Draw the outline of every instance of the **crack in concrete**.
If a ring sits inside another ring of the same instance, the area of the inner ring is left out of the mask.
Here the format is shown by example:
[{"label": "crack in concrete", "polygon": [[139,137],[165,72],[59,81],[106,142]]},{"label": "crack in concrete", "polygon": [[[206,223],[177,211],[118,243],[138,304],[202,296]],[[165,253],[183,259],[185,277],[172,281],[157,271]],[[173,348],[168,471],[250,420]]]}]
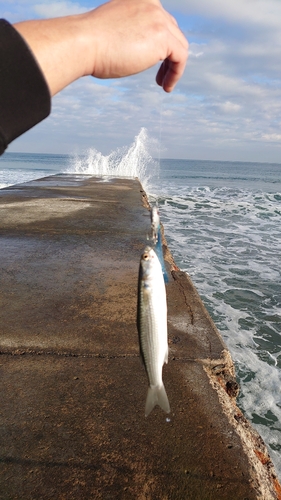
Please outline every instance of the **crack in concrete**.
[{"label": "crack in concrete", "polygon": [[13,350],[0,350],[0,356],[50,356],[64,357],[83,358],[111,359],[130,358],[134,358],[139,357],[139,354],[124,354],[112,355],[104,353],[83,353],[63,352],[48,350],[40,350],[18,349]]},{"label": "crack in concrete", "polygon": [[182,283],[178,280],[177,271],[171,271],[171,274],[174,280],[180,288],[182,294],[184,298],[184,302],[190,316],[191,321],[191,325],[194,325],[194,314],[190,305],[187,300],[184,287]]}]

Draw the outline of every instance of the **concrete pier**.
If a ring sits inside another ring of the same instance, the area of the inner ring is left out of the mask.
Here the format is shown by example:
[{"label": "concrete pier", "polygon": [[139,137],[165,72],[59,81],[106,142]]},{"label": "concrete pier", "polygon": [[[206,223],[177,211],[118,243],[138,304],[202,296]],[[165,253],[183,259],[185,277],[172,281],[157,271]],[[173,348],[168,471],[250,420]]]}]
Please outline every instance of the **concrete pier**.
[{"label": "concrete pier", "polygon": [[171,414],[167,415],[157,406],[147,418],[143,415],[148,382],[140,359],[136,321],[138,263],[151,225],[146,197],[138,180],[101,178],[71,175],[58,175],[0,190],[0,302],[0,367],[1,379],[0,416],[0,500],[76,500],[80,499],[123,500],[268,500],[281,498],[281,489],[265,445],[236,406],[237,385],[230,355],[190,279],[176,267],[166,246],[165,257],[170,276],[167,288],[169,344],[169,363],[163,368],[163,378],[171,406]]}]

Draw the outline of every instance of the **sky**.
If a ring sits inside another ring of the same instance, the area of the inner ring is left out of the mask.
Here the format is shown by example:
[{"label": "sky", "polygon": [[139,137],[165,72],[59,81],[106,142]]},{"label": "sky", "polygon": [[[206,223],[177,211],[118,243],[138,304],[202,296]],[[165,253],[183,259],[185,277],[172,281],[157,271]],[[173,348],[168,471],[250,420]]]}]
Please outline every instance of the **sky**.
[{"label": "sky", "polygon": [[[156,140],[159,156],[166,158],[201,159],[233,161],[274,162],[281,163],[281,0],[165,0],[162,5],[173,14],[189,42],[189,57],[185,73],[174,92],[167,94],[155,84],[156,67],[133,77],[105,81],[89,77],[78,80],[52,99],[52,114],[44,121],[15,141],[7,149],[12,152],[31,152],[79,154],[93,148],[105,155],[120,147],[130,145],[143,127],[147,129],[149,137]],[[102,2],[84,0],[67,0],[47,2],[43,0],[0,0],[0,16],[13,23],[20,20],[58,16],[85,12]]]}]

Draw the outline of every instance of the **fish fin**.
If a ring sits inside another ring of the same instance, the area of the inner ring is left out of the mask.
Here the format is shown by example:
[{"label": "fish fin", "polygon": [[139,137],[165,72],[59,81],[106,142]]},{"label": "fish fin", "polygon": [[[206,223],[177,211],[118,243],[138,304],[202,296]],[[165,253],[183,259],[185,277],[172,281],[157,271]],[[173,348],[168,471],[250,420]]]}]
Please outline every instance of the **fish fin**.
[{"label": "fish fin", "polygon": [[159,387],[160,386],[149,386],[148,390],[145,408],[145,416],[147,417],[153,409],[157,404],[167,413],[171,412],[170,411],[170,407],[168,399],[164,385],[163,384]]},{"label": "fish fin", "polygon": [[166,270],[164,271],[163,272],[164,281],[166,284],[169,283],[169,278]]},{"label": "fish fin", "polygon": [[165,354],[164,361],[167,365],[168,362],[168,359],[169,349],[167,345],[167,349]]}]

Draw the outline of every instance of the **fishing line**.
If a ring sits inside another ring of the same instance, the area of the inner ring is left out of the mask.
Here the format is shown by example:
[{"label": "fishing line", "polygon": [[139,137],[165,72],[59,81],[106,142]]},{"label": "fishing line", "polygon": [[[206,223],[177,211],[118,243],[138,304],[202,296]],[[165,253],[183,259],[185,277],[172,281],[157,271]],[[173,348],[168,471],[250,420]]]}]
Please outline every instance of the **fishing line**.
[{"label": "fishing line", "polygon": [[163,90],[161,87],[159,95],[160,102],[159,109],[160,107],[159,120],[159,138],[158,157],[159,168],[158,173],[158,181],[159,179],[161,164],[161,153],[162,135],[162,118],[163,100]]},{"label": "fishing line", "polygon": [[[155,140],[156,146],[155,150],[156,149],[155,153],[156,153],[155,161],[157,161],[158,165],[158,167],[154,175],[158,182],[159,182],[161,165],[161,157],[162,135],[162,124],[163,96],[163,89],[159,87],[158,93],[159,91],[158,108],[159,115],[158,120],[158,139]],[[154,195],[150,194],[149,198],[157,207],[159,206],[158,202],[159,196],[158,194]]]},{"label": "fishing line", "polygon": [[[163,117],[163,98],[164,98],[163,94],[163,90],[161,87],[159,96],[160,102],[159,109],[160,107],[159,115],[160,113],[159,120],[159,139],[158,158],[158,182],[160,177],[161,169],[161,157],[162,137]],[[159,211],[159,195],[157,195],[156,202],[156,206]]]},{"label": "fishing line", "polygon": [[[155,166],[154,177],[159,183],[161,164],[161,157],[162,135],[162,117],[163,111],[162,113],[163,107],[163,88],[158,89],[159,94],[158,103],[156,109],[158,109],[158,140],[156,134],[154,141],[155,146],[155,150],[154,162]],[[158,194],[154,194],[150,193],[149,196],[149,200],[157,207],[159,206],[158,202],[159,196]]]}]

